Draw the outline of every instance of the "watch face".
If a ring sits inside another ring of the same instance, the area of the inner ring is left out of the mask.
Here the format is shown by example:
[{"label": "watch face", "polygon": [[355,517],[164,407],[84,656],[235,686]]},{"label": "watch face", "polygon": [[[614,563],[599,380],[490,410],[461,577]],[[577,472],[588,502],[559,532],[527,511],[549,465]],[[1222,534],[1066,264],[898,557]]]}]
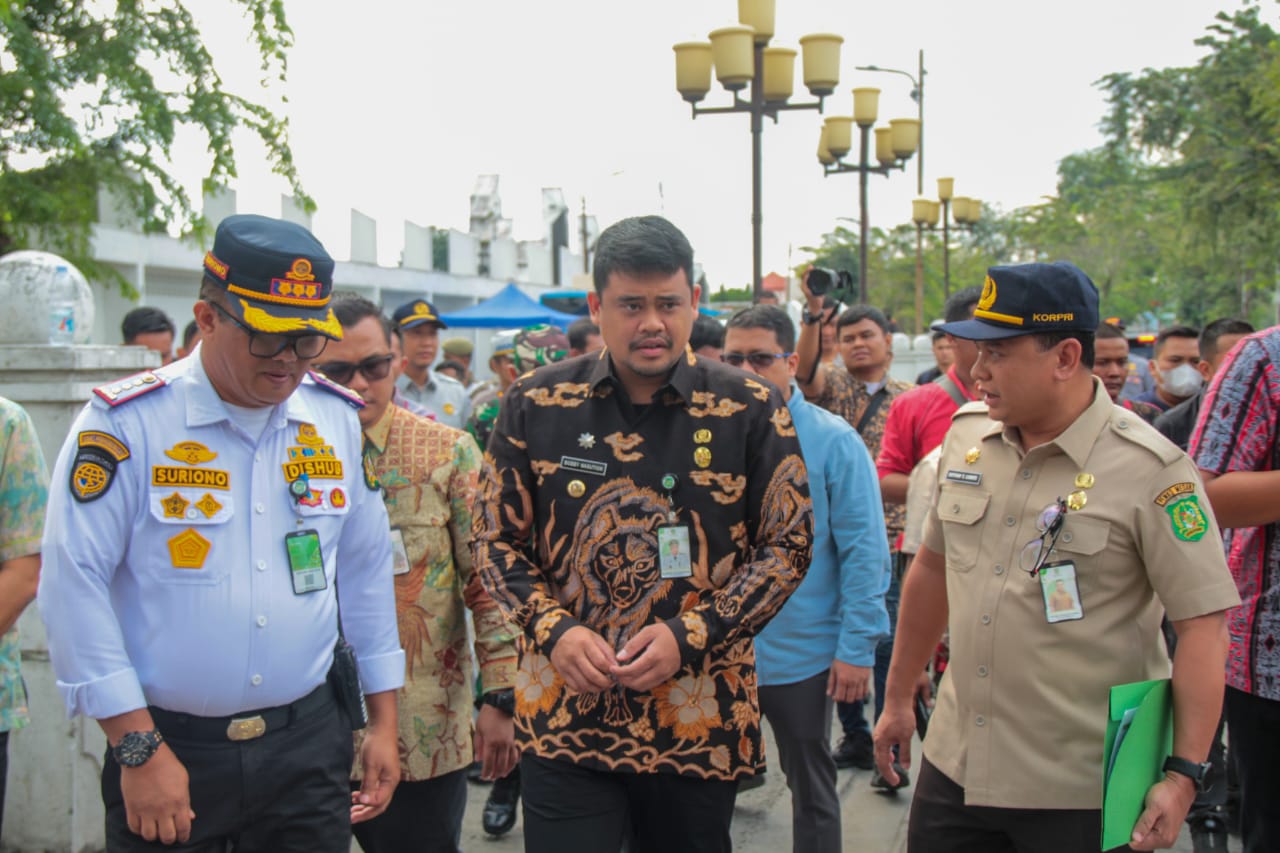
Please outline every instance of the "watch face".
[{"label": "watch face", "polygon": [[119,764],[126,767],[136,767],[146,762],[157,750],[160,740],[158,733],[130,732],[123,736],[120,741],[113,749],[113,755]]}]

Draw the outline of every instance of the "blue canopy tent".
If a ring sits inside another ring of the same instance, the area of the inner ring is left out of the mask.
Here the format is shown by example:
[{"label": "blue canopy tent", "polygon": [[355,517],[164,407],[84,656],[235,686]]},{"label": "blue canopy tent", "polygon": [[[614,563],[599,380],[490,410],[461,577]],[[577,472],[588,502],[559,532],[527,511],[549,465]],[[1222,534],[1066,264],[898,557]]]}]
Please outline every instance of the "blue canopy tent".
[{"label": "blue canopy tent", "polygon": [[544,323],[565,327],[579,318],[575,315],[562,313],[543,305],[526,295],[513,282],[509,284],[492,297],[476,305],[454,312],[441,315],[441,320],[451,327],[496,328],[516,328]]}]

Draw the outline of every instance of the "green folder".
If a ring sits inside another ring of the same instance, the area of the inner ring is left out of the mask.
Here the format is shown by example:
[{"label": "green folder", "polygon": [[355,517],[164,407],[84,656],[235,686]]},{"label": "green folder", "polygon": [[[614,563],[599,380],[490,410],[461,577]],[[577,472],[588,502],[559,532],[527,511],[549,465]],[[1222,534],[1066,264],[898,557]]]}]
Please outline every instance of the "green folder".
[{"label": "green folder", "polygon": [[1103,757],[1103,782],[1102,851],[1130,843],[1132,830],[1143,810],[1146,793],[1163,775],[1162,765],[1172,749],[1172,696],[1170,679],[1163,679],[1113,686],[1110,692],[1109,712]]}]

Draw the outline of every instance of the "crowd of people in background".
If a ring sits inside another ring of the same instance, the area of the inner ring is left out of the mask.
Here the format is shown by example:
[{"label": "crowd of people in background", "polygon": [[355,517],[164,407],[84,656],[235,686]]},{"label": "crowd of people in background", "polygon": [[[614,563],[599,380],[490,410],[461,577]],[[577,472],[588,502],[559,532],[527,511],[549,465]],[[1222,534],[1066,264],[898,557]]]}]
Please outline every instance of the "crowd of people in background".
[{"label": "crowd of people in background", "polygon": [[[40,604],[66,709],[99,720],[111,745],[102,779],[110,850],[148,849],[151,842],[232,843],[243,849],[347,849],[348,825],[365,851],[458,850],[468,782],[491,785],[482,820],[489,835],[509,833],[523,813],[526,850],[727,850],[736,793],[764,777],[763,720],[768,720],[792,803],[794,851],[842,850],[838,768],[872,771],[870,786],[892,797],[915,783],[908,850],[1098,850],[1101,730],[1107,685],[1173,673],[1174,747],[1129,842],[1137,850],[1169,846],[1186,818],[1197,851],[1226,850],[1228,832],[1240,832],[1246,853],[1280,850],[1280,822],[1270,804],[1280,773],[1280,510],[1275,510],[1280,334],[1231,317],[1159,330],[1150,360],[1138,358],[1121,323],[1101,320],[1098,290],[1069,263],[992,267],[984,281],[951,293],[929,336],[935,364],[910,383],[892,376],[894,324],[877,306],[841,304],[802,285],[798,325],[773,295],[720,320],[699,312],[689,241],[661,217],[625,219],[599,237],[587,315],[563,329],[542,324],[494,333],[483,379],[472,339],[455,335],[426,297],[387,307],[332,289],[333,260],[303,227],[243,215],[224,220],[204,261],[194,319],[183,329],[147,305],[125,315],[122,342],[158,352],[161,367],[99,389],[70,432],[50,480],[29,417],[5,400],[0,502],[11,508],[0,531],[0,730],[29,723],[17,662],[15,621],[40,584]],[[912,769],[911,735],[929,723],[922,765]]]}]

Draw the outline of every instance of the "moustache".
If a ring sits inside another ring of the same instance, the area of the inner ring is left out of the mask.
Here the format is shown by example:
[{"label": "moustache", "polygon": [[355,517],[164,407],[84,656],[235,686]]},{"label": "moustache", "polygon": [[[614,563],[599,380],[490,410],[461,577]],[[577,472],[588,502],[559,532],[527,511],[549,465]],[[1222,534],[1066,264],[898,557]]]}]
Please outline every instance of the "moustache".
[{"label": "moustache", "polygon": [[672,339],[665,337],[653,337],[631,342],[629,349],[633,351],[643,348],[651,347],[659,345],[668,349],[672,344]]}]

